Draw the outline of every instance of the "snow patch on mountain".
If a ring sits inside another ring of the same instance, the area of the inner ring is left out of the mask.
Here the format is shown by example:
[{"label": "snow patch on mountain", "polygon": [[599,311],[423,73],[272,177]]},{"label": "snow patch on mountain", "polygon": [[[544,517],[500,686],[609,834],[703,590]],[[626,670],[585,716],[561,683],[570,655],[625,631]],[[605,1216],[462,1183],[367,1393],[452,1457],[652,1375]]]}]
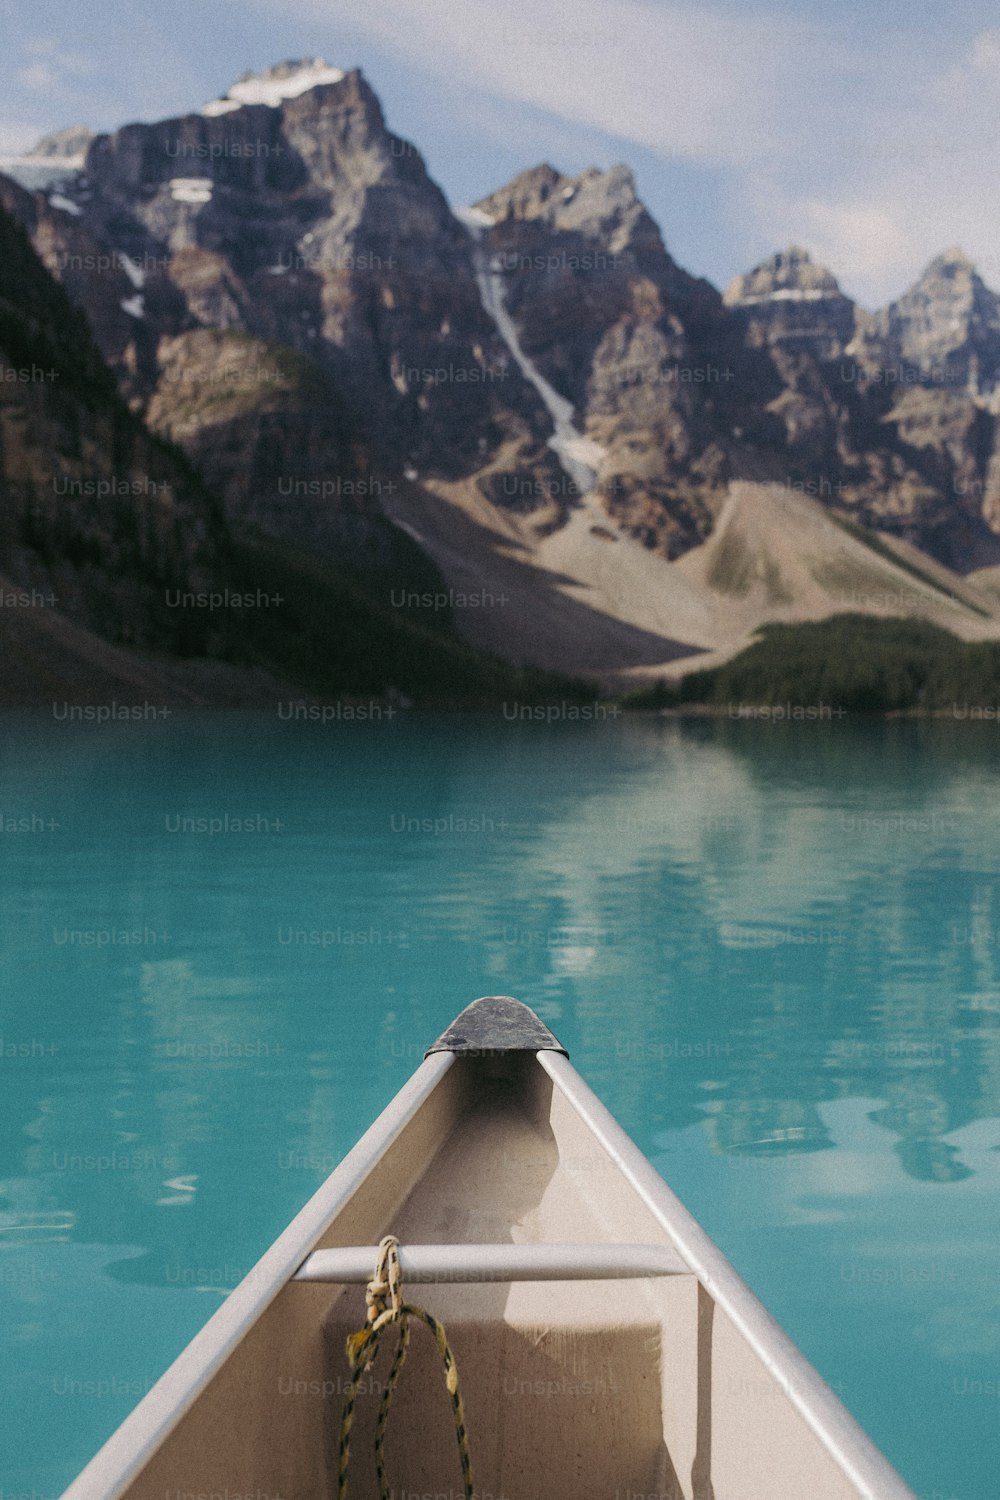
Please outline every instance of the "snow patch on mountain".
[{"label": "snow patch on mountain", "polygon": [[122,252],[118,252],[119,261],[123,270],[134,288],[138,291],[144,287],[145,281],[145,272],[143,268]]},{"label": "snow patch on mountain", "polygon": [[819,288],[804,288],[782,287],[766,293],[751,295],[742,295],[738,299],[734,298],[734,303],[744,306],[779,301],[817,301],[840,296],[839,292],[833,292]]},{"label": "snow patch on mountain", "polygon": [[262,73],[247,73],[236,82],[222,98],[211,101],[202,108],[201,114],[208,117],[220,116],[247,105],[263,105],[277,108],[284,100],[297,97],[315,87],[340,82],[345,76],[344,71],[328,65],[323,58],[313,58],[279,65]]},{"label": "snow patch on mountain", "polygon": [[605,450],[578,430],[574,422],[574,407],[545,378],[522,348],[516,327],[505,305],[503,277],[491,264],[491,259],[481,241],[482,231],[494,222],[486,212],[473,208],[458,210],[456,215],[469,231],[474,245],[474,267],[482,305],[492,320],[523,375],[535,388],[553,420],[554,431],[549,441],[564,471],[573,482],[579,495],[586,496],[595,486],[599,467],[605,455]]},{"label": "snow patch on mountain", "polygon": [[58,193],[50,193],[48,201],[51,206],[57,209],[77,217],[81,216],[81,209],[74,202],[63,195]]},{"label": "snow patch on mountain", "polygon": [[454,209],[455,217],[472,231],[491,226],[496,222],[495,218],[478,207],[468,206]]},{"label": "snow patch on mountain", "polygon": [[190,204],[205,204],[211,200],[213,189],[213,181],[208,178],[177,178],[169,180],[169,190],[174,201]]},{"label": "snow patch on mountain", "polygon": [[211,118],[223,115],[243,107],[241,100],[226,97],[211,101],[204,105],[200,111],[203,116]]}]

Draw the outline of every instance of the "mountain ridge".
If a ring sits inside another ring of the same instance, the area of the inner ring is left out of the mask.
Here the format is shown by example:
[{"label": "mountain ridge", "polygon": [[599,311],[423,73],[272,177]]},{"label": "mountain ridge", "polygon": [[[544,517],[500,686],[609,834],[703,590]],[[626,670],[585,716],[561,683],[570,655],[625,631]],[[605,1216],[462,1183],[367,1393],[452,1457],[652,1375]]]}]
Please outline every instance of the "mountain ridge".
[{"label": "mountain ridge", "polygon": [[[228,90],[206,104],[174,118],[185,119],[194,114],[215,114],[221,105],[227,114],[234,109],[264,102],[263,94],[256,100],[247,91],[242,99],[238,94],[243,86],[287,79],[293,86],[266,102],[274,108],[286,99],[329,82],[339,82],[350,73],[364,77],[361,69],[333,67],[320,57],[281,60],[264,68],[245,70]],[[97,132],[84,123],[56,128],[44,134],[26,153],[5,159],[6,174],[15,178],[21,162],[35,162],[41,158],[77,157],[82,146],[92,144],[98,137],[117,134],[121,130],[147,122],[125,122],[113,132]],[[954,244],[941,251],[909,287],[875,311],[880,311],[898,301],[917,285],[926,271],[940,260],[959,259],[974,271],[974,263]],[[549,162],[521,170],[511,182],[540,173],[562,176]],[[630,167],[620,163],[610,169],[592,167],[581,170],[579,176],[598,175],[607,170],[632,174]],[[808,260],[812,252],[799,245],[791,245],[784,252],[774,252],[771,258],[796,252]],[[752,273],[735,273],[728,286]],[[483,196],[489,197],[506,189],[501,188]]]},{"label": "mountain ridge", "polygon": [[[830,519],[821,546],[839,556],[838,522],[874,530],[899,557],[908,547],[951,577],[1000,564],[1000,301],[956,248],[938,255],[903,296],[874,314],[856,305],[802,245],[779,250],[720,290],[676,263],[626,164],[566,175],[547,162],[525,170],[463,211],[451,208],[414,145],[389,131],[380,101],[362,73],[306,57],[243,76],[219,99],[169,120],[133,123],[89,140],[83,170],[48,192],[29,192],[0,177],[0,200],[23,225],[44,262],[83,310],[133,412],[180,446],[224,500],[226,520],[313,549],[334,568],[410,567],[419,547],[448,578],[470,578],[499,549],[521,549],[526,609],[565,633],[568,615],[539,573],[584,570],[563,592],[582,607],[586,588],[611,591],[595,673],[651,662],[666,640],[668,653],[729,649],[738,636],[696,626],[707,608],[734,611],[700,563],[743,537],[751,572],[761,536],[780,554],[780,531],[734,525],[734,495],[806,525],[795,495],[815,500]],[[664,578],[696,588],[682,631],[673,635],[655,592]],[[509,620],[457,620],[472,643],[498,651]],[[648,593],[619,620],[625,579]],[[585,639],[601,607],[575,615]],[[527,662],[520,628],[506,655]],[[917,613],[938,607],[917,588]]]}]

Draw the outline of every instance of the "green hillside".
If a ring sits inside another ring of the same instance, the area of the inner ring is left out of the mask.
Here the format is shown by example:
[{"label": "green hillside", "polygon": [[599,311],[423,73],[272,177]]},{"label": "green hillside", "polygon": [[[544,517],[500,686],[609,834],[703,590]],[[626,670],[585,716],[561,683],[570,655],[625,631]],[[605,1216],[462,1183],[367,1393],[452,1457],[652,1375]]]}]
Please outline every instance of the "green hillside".
[{"label": "green hillside", "polygon": [[678,685],[662,682],[627,697],[626,704],[635,708],[677,707],[697,704],[719,708],[737,705],[826,705],[852,712],[928,711],[996,706],[1000,701],[1000,642],[968,643],[929,623],[908,618],[876,618],[846,613],[823,621],[795,625],[775,624],[765,626],[751,645],[720,667],[686,674]]}]

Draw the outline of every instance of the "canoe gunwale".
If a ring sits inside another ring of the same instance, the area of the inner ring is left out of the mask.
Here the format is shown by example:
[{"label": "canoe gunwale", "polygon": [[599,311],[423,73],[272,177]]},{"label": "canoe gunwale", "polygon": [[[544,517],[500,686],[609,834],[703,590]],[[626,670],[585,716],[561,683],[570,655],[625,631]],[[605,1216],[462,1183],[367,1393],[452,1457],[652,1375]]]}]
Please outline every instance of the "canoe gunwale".
[{"label": "canoe gunwale", "polygon": [[454,1055],[442,1052],[426,1058],[356,1144],[189,1343],[63,1493],[59,1500],[117,1500],[130,1486],[269,1305],[287,1285],[337,1213],[370,1174],[455,1063]]},{"label": "canoe gunwale", "polygon": [[[550,1272],[592,1254],[591,1268],[615,1274],[656,1276],[690,1274],[726,1318],[862,1500],[917,1500],[903,1480],[576,1071],[554,1037],[541,1045],[481,1047],[485,1035],[461,1024],[459,1016],[381,1114],[63,1494],[62,1500],[120,1500],[278,1295],[292,1282],[369,1279],[372,1250],[361,1246],[316,1251],[316,1247],[339,1214],[372,1175],[457,1062],[493,1052],[521,1053],[525,1069],[537,1064],[665,1234],[666,1244],[410,1245],[410,1256],[434,1252],[424,1269],[441,1273],[443,1261],[468,1269],[475,1250],[492,1254],[495,1273],[475,1280],[563,1279],[541,1274],[548,1256]],[[317,1270],[353,1256],[358,1277],[309,1275],[309,1260]],[[411,1281],[430,1280],[415,1263],[407,1269]],[[453,1051],[440,1046],[451,1032],[459,1043]],[[489,997],[494,1007],[501,1001],[533,1014],[505,997]],[[615,1255],[633,1268],[612,1265]]]},{"label": "canoe gunwale", "polygon": [[537,1061],[576,1113],[588,1127],[664,1229],[677,1252],[718,1308],[725,1314],[864,1500],[919,1500],[914,1493],[796,1345],[734,1269],[728,1260],[564,1055],[556,1052],[539,1052]]}]

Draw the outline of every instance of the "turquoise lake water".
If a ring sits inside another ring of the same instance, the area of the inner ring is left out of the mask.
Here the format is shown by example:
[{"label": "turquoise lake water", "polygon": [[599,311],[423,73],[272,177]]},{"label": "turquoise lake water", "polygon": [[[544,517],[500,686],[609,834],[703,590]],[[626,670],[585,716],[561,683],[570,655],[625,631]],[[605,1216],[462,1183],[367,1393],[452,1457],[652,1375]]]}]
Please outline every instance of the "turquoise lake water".
[{"label": "turquoise lake water", "polygon": [[399,715],[390,723],[306,725],[246,715],[175,715],[167,721],[97,726],[8,713],[0,739],[0,1495],[56,1496],[408,1077],[429,1041],[477,994],[510,992],[533,1006],[568,1047],[576,1065],[924,1500],[996,1500],[1000,1396],[1000,732],[995,724],[887,722],[795,725],[634,719],[590,725]]}]

